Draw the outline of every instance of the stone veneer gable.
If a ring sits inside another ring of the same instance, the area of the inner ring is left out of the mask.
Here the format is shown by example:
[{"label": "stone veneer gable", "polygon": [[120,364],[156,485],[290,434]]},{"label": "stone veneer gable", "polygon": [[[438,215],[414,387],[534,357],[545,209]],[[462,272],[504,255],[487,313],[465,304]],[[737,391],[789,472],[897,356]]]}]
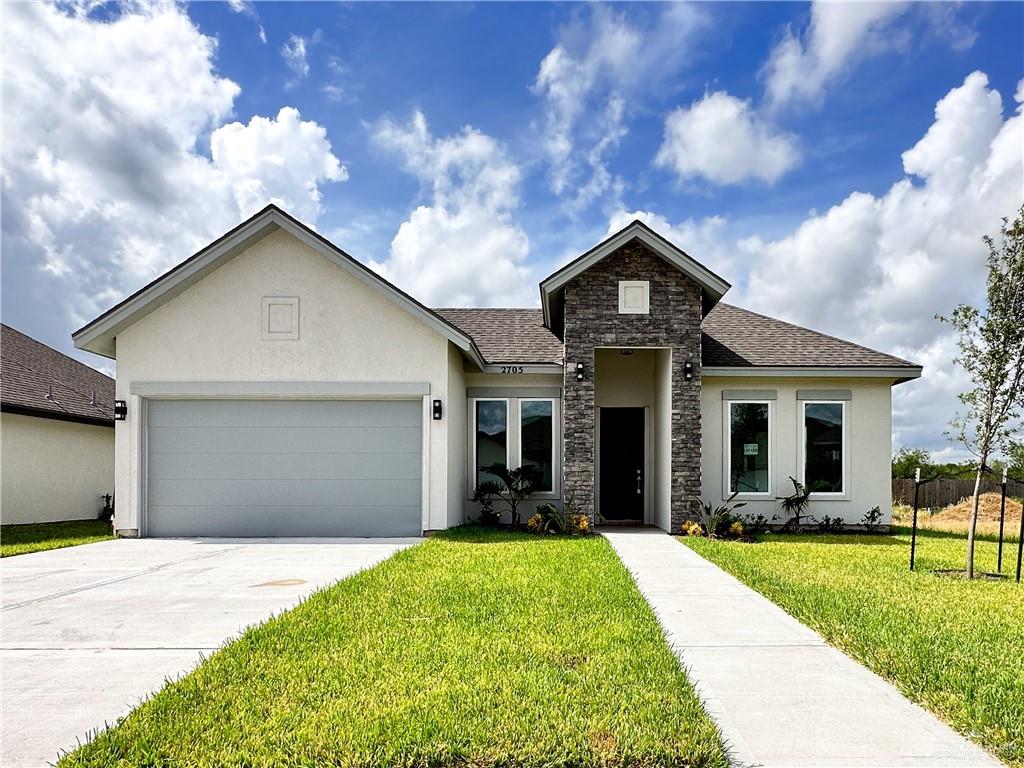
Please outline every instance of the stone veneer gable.
[{"label": "stone veneer gable", "polygon": [[[595,347],[672,347],[671,487],[671,523],[673,532],[693,513],[693,501],[700,495],[700,467],[701,287],[638,240],[632,240],[569,282],[564,289],[564,343],[565,355],[563,409],[564,434],[563,475],[565,498],[572,498],[578,511],[593,517],[595,490]],[[644,279],[650,282],[650,314],[618,314],[618,282]],[[683,379],[683,364],[688,360],[694,364],[694,378],[688,382]],[[576,381],[576,362],[585,363],[584,381]]]}]

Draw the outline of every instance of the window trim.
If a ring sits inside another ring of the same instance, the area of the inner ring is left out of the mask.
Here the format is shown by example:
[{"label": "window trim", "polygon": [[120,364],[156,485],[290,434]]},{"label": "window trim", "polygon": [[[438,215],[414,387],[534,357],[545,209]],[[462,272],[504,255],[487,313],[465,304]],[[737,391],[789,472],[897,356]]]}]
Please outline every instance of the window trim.
[{"label": "window trim", "polygon": [[547,402],[551,404],[551,451],[552,473],[552,487],[550,491],[542,491],[530,494],[527,498],[550,499],[560,498],[560,455],[558,443],[558,426],[560,415],[558,408],[558,398],[548,397],[521,397],[517,399],[516,414],[516,451],[517,461],[516,466],[522,466],[522,412],[521,403],[526,402]]},{"label": "window trim", "polygon": [[798,480],[806,489],[806,465],[807,457],[806,450],[807,446],[806,431],[806,409],[808,405],[840,405],[842,410],[841,441],[841,468],[842,490],[837,492],[811,492],[808,497],[813,500],[848,500],[850,496],[851,467],[849,446],[850,442],[849,433],[849,400],[830,399],[818,400],[798,400],[800,406],[797,410],[798,424],[798,432],[800,447],[800,463],[798,469]]},{"label": "window trim", "polygon": [[767,405],[768,409],[768,490],[763,492],[737,492],[735,498],[739,500],[749,499],[754,500],[773,499],[774,487],[775,452],[774,447],[775,432],[774,425],[774,403],[772,399],[756,398],[737,398],[723,401],[723,431],[724,435],[723,444],[723,499],[729,499],[733,493],[731,489],[731,476],[732,472],[731,463],[732,442],[731,427],[731,408],[733,404],[748,404]]},{"label": "window trim", "polygon": [[[470,398],[470,406],[471,416],[470,420],[471,452],[471,467],[468,494],[471,498],[478,484],[477,435],[477,402],[503,402],[506,407],[506,467],[511,457],[512,426],[513,422],[511,402],[511,398],[488,397]],[[516,422],[518,419],[518,408],[516,408]]]}]

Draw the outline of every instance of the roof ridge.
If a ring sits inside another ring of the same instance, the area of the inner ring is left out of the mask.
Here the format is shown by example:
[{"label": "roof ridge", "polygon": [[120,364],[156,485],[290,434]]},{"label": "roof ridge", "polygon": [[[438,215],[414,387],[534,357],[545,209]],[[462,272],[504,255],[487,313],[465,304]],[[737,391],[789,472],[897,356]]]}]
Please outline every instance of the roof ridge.
[{"label": "roof ridge", "polygon": [[855,347],[862,350],[876,354],[883,355],[908,366],[917,368],[922,367],[918,364],[884,351],[879,350],[820,331],[756,312],[743,307],[725,302],[719,302],[719,305],[738,310],[745,313],[781,324],[785,326],[810,333],[820,337]]}]

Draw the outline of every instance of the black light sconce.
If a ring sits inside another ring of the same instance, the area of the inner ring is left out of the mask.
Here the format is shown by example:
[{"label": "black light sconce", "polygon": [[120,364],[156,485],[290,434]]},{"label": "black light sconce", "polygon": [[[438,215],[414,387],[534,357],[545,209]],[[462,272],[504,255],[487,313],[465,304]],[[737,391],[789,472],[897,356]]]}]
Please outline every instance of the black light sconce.
[{"label": "black light sconce", "polygon": [[442,401],[438,399],[432,400],[432,414],[433,420],[442,420]]},{"label": "black light sconce", "polygon": [[577,381],[583,381],[584,379],[585,370],[583,362],[577,362],[575,368]]},{"label": "black light sconce", "polygon": [[685,361],[683,368],[683,376],[685,381],[692,381],[694,376],[694,367],[692,361]]},{"label": "black light sconce", "polygon": [[126,400],[114,400],[114,407],[113,411],[115,420],[123,421],[126,420],[128,410]]}]

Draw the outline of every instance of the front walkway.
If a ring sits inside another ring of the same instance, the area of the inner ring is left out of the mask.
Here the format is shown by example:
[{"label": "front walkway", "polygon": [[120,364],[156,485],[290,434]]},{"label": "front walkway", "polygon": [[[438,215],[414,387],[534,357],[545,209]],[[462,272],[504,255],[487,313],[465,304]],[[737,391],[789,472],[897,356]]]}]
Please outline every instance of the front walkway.
[{"label": "front walkway", "polygon": [[124,539],[4,558],[0,568],[3,584],[0,642],[0,707],[3,713],[0,735],[0,767],[24,768],[49,765],[93,731],[117,720],[169,679],[181,676],[248,626],[290,608],[314,591],[371,566],[418,541],[414,539]]},{"label": "front walkway", "polygon": [[1001,764],[905,697],[890,684],[828,644],[821,637],[774,604],[660,530],[651,529],[613,530],[603,530],[660,620],[669,641],[731,749],[734,764],[742,766],[888,768],[898,766],[990,768]]}]

